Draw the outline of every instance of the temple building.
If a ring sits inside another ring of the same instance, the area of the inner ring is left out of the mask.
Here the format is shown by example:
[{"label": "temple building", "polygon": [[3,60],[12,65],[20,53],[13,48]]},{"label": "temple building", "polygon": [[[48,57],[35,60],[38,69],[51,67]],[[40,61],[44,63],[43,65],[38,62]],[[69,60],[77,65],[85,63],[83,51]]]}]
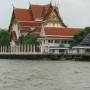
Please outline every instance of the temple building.
[{"label": "temple building", "polygon": [[11,33],[11,44],[16,45],[17,45],[19,37],[23,35],[26,35],[32,33],[36,36],[38,41],[42,46],[44,51],[45,51],[47,46],[53,45],[54,46],[58,45],[63,44],[69,45],[73,40],[73,36],[80,32],[80,29],[76,28],[68,28],[63,21],[61,17],[59,12],[59,8],[57,6],[53,6],[51,3],[47,5],[29,5],[31,6],[27,9],[15,8],[14,7],[11,20],[9,28],[9,32]]}]

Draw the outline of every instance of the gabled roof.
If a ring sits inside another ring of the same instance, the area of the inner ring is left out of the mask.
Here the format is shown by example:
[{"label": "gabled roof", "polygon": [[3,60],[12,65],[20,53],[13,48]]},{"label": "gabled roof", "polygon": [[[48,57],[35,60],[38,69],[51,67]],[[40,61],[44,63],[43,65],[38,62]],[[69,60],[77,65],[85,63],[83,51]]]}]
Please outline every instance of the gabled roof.
[{"label": "gabled roof", "polygon": [[33,27],[34,29],[40,27],[41,23],[39,22],[34,21],[32,22],[18,22],[19,30],[25,30],[23,31],[32,30]]},{"label": "gabled roof", "polygon": [[43,18],[41,17],[45,18],[43,17],[47,18],[45,17],[48,16],[51,12],[53,8],[54,7],[50,7],[50,4],[46,5],[32,5],[31,9],[23,9],[17,8],[14,10],[15,18],[18,20],[23,20],[27,21],[34,20],[36,18]]},{"label": "gabled roof", "polygon": [[33,17],[32,12],[30,9],[16,9],[14,10],[15,18],[16,20],[23,21],[33,21]]},{"label": "gabled roof", "polygon": [[45,6],[43,5],[32,5],[32,12],[34,17],[41,18],[42,17],[45,10]]},{"label": "gabled roof", "polygon": [[80,29],[76,28],[57,28],[51,27],[53,28],[50,27],[48,28],[44,28],[45,36],[50,37],[72,37],[80,32]]},{"label": "gabled roof", "polygon": [[32,22],[18,22],[18,25],[22,27],[26,27],[24,26],[28,27],[33,26],[31,27],[39,26],[41,23],[34,21]]},{"label": "gabled roof", "polygon": [[[48,19],[52,11],[54,10],[56,14],[59,19],[60,22],[62,26],[66,27],[66,26],[63,22],[63,21],[59,15],[58,16],[59,12],[55,9],[55,6],[50,5],[52,4],[48,4],[46,5],[33,5],[32,4],[31,9],[25,9],[15,8],[13,11],[12,17],[9,29],[11,28],[13,20],[15,20],[18,24],[18,25],[22,26],[26,26],[28,28],[27,26],[31,26],[31,27],[35,26],[36,27],[38,22],[38,25],[39,24]],[[37,23],[37,20],[40,21],[39,23],[38,21]]]}]

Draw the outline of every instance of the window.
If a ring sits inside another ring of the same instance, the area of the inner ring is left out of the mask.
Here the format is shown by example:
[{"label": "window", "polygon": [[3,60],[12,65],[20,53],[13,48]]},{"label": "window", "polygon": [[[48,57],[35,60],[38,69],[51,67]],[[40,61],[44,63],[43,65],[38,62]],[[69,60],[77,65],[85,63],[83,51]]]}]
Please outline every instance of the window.
[{"label": "window", "polygon": [[48,40],[48,43],[53,43],[53,40]]},{"label": "window", "polygon": [[59,43],[59,40],[55,40],[55,43]]}]

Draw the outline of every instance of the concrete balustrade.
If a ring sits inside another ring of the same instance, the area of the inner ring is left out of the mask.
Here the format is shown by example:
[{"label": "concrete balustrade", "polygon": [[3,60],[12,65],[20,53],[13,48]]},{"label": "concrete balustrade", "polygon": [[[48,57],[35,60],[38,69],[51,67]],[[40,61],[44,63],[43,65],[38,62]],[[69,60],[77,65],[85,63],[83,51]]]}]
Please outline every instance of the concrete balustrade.
[{"label": "concrete balustrade", "polygon": [[40,53],[41,52],[40,47],[38,51],[37,50],[36,51],[37,47],[36,45],[31,45],[27,44],[29,45],[22,45],[12,46],[14,47],[10,46],[1,46],[0,49],[0,54],[31,54]]}]

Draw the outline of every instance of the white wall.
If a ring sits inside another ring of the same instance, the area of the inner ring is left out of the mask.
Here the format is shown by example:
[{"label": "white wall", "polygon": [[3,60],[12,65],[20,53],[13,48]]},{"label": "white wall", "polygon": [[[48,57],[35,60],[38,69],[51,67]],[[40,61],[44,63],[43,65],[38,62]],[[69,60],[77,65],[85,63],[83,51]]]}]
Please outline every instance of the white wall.
[{"label": "white wall", "polygon": [[18,25],[17,24],[13,24],[12,28],[13,29],[11,30],[16,32],[17,39],[19,39],[20,33],[20,31],[18,29]]},{"label": "white wall", "polygon": [[47,27],[63,27],[58,23],[54,23],[56,24],[50,23],[46,23],[48,24],[44,26]]}]

